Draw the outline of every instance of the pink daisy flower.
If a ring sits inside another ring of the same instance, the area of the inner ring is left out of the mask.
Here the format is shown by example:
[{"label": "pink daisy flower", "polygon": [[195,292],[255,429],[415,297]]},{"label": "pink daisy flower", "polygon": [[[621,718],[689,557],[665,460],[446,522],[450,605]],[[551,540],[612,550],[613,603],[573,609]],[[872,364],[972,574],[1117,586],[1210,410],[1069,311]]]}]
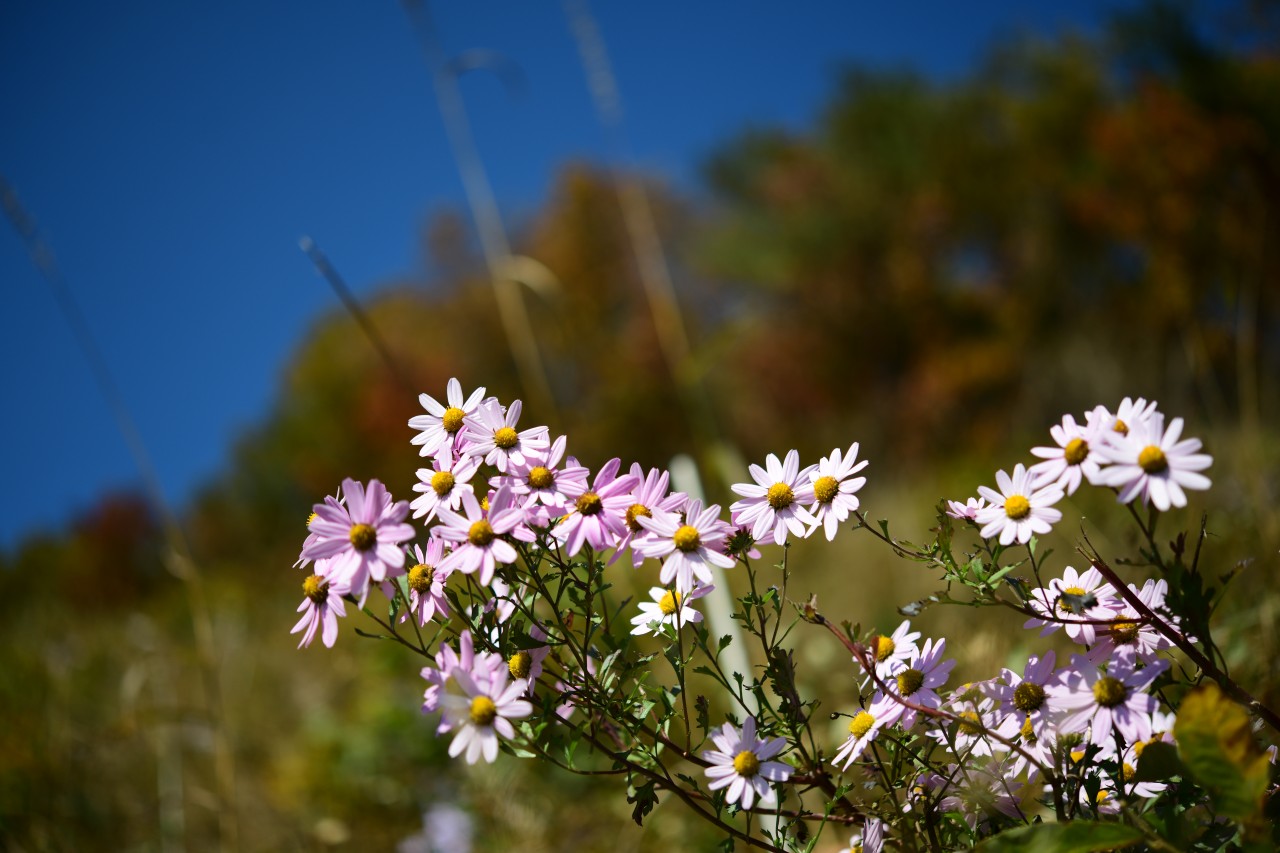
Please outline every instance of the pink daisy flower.
[{"label": "pink daisy flower", "polygon": [[[935,709],[941,706],[941,699],[936,690],[946,682],[956,660],[941,660],[945,650],[945,639],[939,639],[936,643],[930,638],[916,657],[904,668],[887,682],[893,694],[925,708]],[[905,729],[911,728],[916,720],[917,710],[894,701],[894,707],[888,711],[890,719],[886,720],[886,724],[897,722]]]},{"label": "pink daisy flower", "polygon": [[1030,656],[1020,675],[1008,668],[1003,669],[999,680],[989,682],[986,692],[999,703],[998,711],[1003,716],[1012,717],[1013,733],[1001,732],[1003,734],[1021,733],[1025,736],[1042,736],[1048,726],[1047,686],[1053,678],[1056,654],[1052,649],[1041,656]]},{"label": "pink daisy flower", "polygon": [[511,465],[520,466],[526,463],[525,454],[545,451],[549,445],[549,435],[546,426],[535,427],[517,432],[516,428],[522,409],[522,402],[516,399],[505,412],[496,398],[483,402],[467,418],[464,436],[470,443],[467,449],[468,455],[483,457],[485,462],[496,467],[499,472],[506,473]]},{"label": "pink daisy flower", "polygon": [[865,484],[866,478],[852,476],[867,466],[867,461],[856,462],[860,443],[854,442],[843,455],[839,448],[834,449],[830,456],[822,458],[818,464],[807,471],[808,482],[797,493],[797,500],[811,503],[808,510],[815,520],[813,530],[822,525],[828,542],[833,540],[839,525],[847,520],[852,512],[859,508],[860,503],[855,493]]},{"label": "pink daisy flower", "polygon": [[[318,534],[311,529],[313,524],[320,516],[313,510],[309,515],[306,523],[308,534],[304,541],[302,550],[298,559],[294,564],[294,568],[304,568],[313,561],[306,555],[308,548],[320,540]],[[333,496],[324,497],[324,503],[336,508],[340,508],[343,502],[341,498],[341,489]],[[319,571],[320,575],[327,574],[323,571]]]},{"label": "pink daisy flower", "polygon": [[763,807],[776,804],[776,794],[770,783],[786,782],[794,772],[793,768],[782,762],[768,760],[779,754],[785,747],[785,738],[763,740],[756,738],[756,724],[753,717],[747,717],[740,731],[728,722],[710,736],[716,749],[704,751],[701,756],[711,764],[704,772],[710,780],[708,789],[714,791],[726,788],[726,804],[736,804],[747,811],[758,801]]},{"label": "pink daisy flower", "polygon": [[298,648],[310,645],[320,627],[323,626],[322,639],[325,646],[331,648],[336,641],[338,630],[337,619],[346,615],[343,597],[348,591],[341,582],[330,582],[327,578],[313,574],[303,582],[304,599],[297,609],[304,616],[295,624],[290,633],[304,632]]},{"label": "pink daisy flower", "polygon": [[958,520],[975,521],[978,512],[987,506],[986,499],[970,497],[965,503],[953,500],[947,500],[947,507],[946,514]]},{"label": "pink daisy flower", "polygon": [[1007,746],[989,736],[989,732],[995,731],[1003,719],[997,703],[987,693],[988,687],[986,683],[963,685],[954,691],[946,704],[945,710],[961,719],[957,722],[946,720],[934,720],[935,725],[927,732],[927,736],[952,749],[956,755],[968,759],[975,757],[993,757],[996,751],[1007,751]]},{"label": "pink daisy flower", "polygon": [[443,559],[443,542],[437,538],[431,537],[425,553],[416,543],[412,549],[417,562],[408,571],[406,580],[409,593],[409,610],[401,616],[401,621],[407,620],[411,613],[417,617],[420,625],[424,626],[438,614],[444,619],[448,617],[449,607],[444,591],[448,573],[438,568]]},{"label": "pink daisy flower", "polygon": [[523,464],[513,466],[509,472],[513,493],[524,507],[529,508],[539,504],[551,510],[553,515],[562,515],[571,502],[587,491],[588,468],[570,463],[563,470],[557,470],[565,451],[567,440],[565,436],[559,436],[544,453],[527,453]]},{"label": "pink daisy flower", "polygon": [[457,730],[449,748],[450,758],[464,753],[467,764],[474,764],[481,756],[488,764],[496,760],[499,746],[499,736],[508,740],[515,738],[515,731],[510,721],[527,717],[532,713],[532,704],[521,698],[528,684],[522,679],[509,680],[507,668],[492,671],[483,666],[479,678],[461,667],[452,672],[452,678],[462,690],[462,695],[447,694],[441,700],[441,710],[450,730]]},{"label": "pink daisy flower", "polygon": [[590,488],[578,495],[571,510],[552,531],[555,538],[562,542],[569,556],[577,555],[585,542],[597,553],[613,548],[626,533],[625,513],[632,502],[631,492],[639,480],[631,474],[616,477],[621,461],[615,458],[606,463],[597,474]]},{"label": "pink daisy flower", "polygon": [[806,482],[811,467],[800,470],[797,450],[790,450],[782,462],[775,454],[768,454],[765,468],[752,464],[748,467],[755,484],[733,484],[731,490],[745,498],[730,505],[731,519],[735,525],[751,526],[753,539],[760,540],[770,537],[780,546],[785,540],[788,532],[800,539],[806,536],[806,527],[812,530],[821,523],[802,505],[803,497],[797,497],[797,492],[804,493],[802,482]]},{"label": "pink daisy flower", "polygon": [[633,545],[634,540],[651,535],[639,522],[639,517],[651,518],[655,512],[678,513],[688,503],[688,496],[681,492],[668,493],[669,474],[666,470],[650,469],[647,474],[639,464],[633,463],[629,472],[637,481],[637,485],[631,495],[632,502],[625,512],[626,532],[618,543],[612,562],[620,557],[624,550],[631,546],[633,566],[638,568],[645,558]]},{"label": "pink daisy flower", "polygon": [[410,442],[416,445],[421,445],[420,456],[438,456],[442,462],[452,457],[466,417],[474,413],[480,404],[485,392],[485,387],[478,388],[464,399],[460,382],[452,377],[447,384],[447,407],[425,393],[420,395],[419,401],[428,414],[415,416],[407,422],[410,427],[420,431]]},{"label": "pink daisy flower", "polygon": [[1172,419],[1166,431],[1162,414],[1154,413],[1147,421],[1134,426],[1123,436],[1112,435],[1099,452],[1111,464],[1099,473],[1096,483],[1119,489],[1117,498],[1120,503],[1128,503],[1139,497],[1143,504],[1151,503],[1160,511],[1186,506],[1187,500],[1184,489],[1204,490],[1210,487],[1210,480],[1200,472],[1212,465],[1212,457],[1198,452],[1202,448],[1201,440],[1194,438],[1179,441],[1184,426],[1181,418]]},{"label": "pink daisy flower", "polygon": [[846,771],[863,753],[868,746],[877,738],[882,727],[897,719],[897,708],[901,707],[891,698],[881,694],[869,707],[854,714],[848,725],[848,736],[833,758],[832,763]]},{"label": "pink daisy flower", "polygon": [[1112,729],[1118,730],[1127,744],[1147,740],[1152,736],[1151,717],[1157,706],[1156,698],[1144,692],[1168,666],[1168,661],[1157,660],[1140,669],[1135,668],[1136,656],[1122,655],[1111,658],[1105,673],[1085,657],[1073,654],[1071,667],[1060,672],[1048,689],[1048,702],[1051,707],[1066,714],[1059,722],[1059,730],[1069,733],[1090,730],[1091,743],[1106,750],[1113,750]]},{"label": "pink daisy flower", "polygon": [[853,834],[850,838],[848,846],[842,849],[836,853],[882,853],[885,835],[885,824],[879,819],[872,817],[868,817],[861,831]]},{"label": "pink daisy flower", "polygon": [[[489,514],[483,510],[473,494],[465,493],[462,500],[464,515],[441,507],[438,512],[441,523],[433,532],[444,541],[453,543],[454,550],[446,557],[438,568],[447,572],[458,571],[466,574],[479,573],[479,583],[486,585],[490,583],[498,563],[509,564],[517,559],[518,554],[514,547],[501,537],[511,532],[521,523],[522,514],[519,508],[508,506],[502,509],[491,508]],[[511,492],[507,486],[497,492],[508,500]]]},{"label": "pink daisy flower", "polygon": [[[491,652],[475,653],[473,637],[469,631],[463,631],[459,637],[457,652],[444,641],[440,645],[435,656],[436,667],[422,667],[420,674],[429,684],[424,693],[423,713],[430,713],[439,709],[446,687],[457,670],[470,672],[473,681],[489,683],[498,671],[506,667],[501,656]],[[439,731],[448,731],[447,723],[443,719]]]},{"label": "pink daisy flower", "polygon": [[317,538],[303,552],[304,556],[314,559],[328,559],[327,575],[330,582],[338,582],[363,601],[370,581],[380,583],[402,574],[406,554],[400,544],[414,537],[414,529],[404,522],[410,508],[406,501],[393,502],[382,483],[376,479],[370,481],[367,491],[361,483],[346,478],[341,486],[347,505],[325,502],[314,507],[317,518],[310,526]]},{"label": "pink daisy flower", "polygon": [[[1040,636],[1047,636],[1062,627],[1074,642],[1088,645],[1094,644],[1098,634],[1107,627],[1095,623],[1113,618],[1116,606],[1114,588],[1092,567],[1081,573],[1067,565],[1061,578],[1052,580],[1047,587],[1033,590],[1028,603],[1030,608],[1055,619],[1030,619],[1024,624],[1025,628],[1043,627]],[[1075,606],[1076,601],[1083,603],[1080,607]]]},{"label": "pink daisy flower", "polygon": [[999,492],[984,486],[979,486],[979,493],[992,505],[976,512],[975,521],[983,526],[979,534],[985,539],[998,536],[1000,544],[1006,546],[1013,543],[1026,544],[1034,534],[1047,534],[1052,525],[1061,519],[1061,512],[1051,507],[1064,497],[1061,487],[1051,484],[1037,489],[1033,488],[1033,479],[1021,463],[1015,466],[1012,478],[1001,469],[996,475]]},{"label": "pink daisy flower", "polygon": [[919,653],[917,642],[922,634],[917,631],[911,632],[909,621],[904,620],[891,635],[878,634],[873,636],[869,644],[869,650],[874,658],[876,674],[882,679],[887,679],[900,670],[907,667]]},{"label": "pink daisy flower", "polygon": [[[1139,660],[1148,663],[1154,659],[1157,653],[1173,646],[1172,642],[1141,615],[1138,610],[1118,595],[1115,600],[1114,621],[1110,626],[1101,626],[1101,636],[1096,649],[1099,654],[1109,656],[1115,651],[1127,650],[1137,655]],[[1179,618],[1169,613],[1164,606],[1169,584],[1163,579],[1148,579],[1141,590],[1130,584],[1130,589],[1136,593],[1147,609],[1161,616],[1162,620],[1181,633]]]},{"label": "pink daisy flower", "polygon": [[[525,683],[527,695],[532,696],[537,680],[542,675],[545,658],[550,654],[550,646],[543,645],[535,648],[517,650],[507,660],[508,671],[512,678]],[[549,637],[539,625],[533,623],[528,632],[531,639],[537,641],[546,641]]]},{"label": "pink daisy flower", "polygon": [[731,529],[729,525],[719,519],[720,507],[713,504],[704,510],[700,501],[694,500],[689,503],[683,517],[669,513],[658,513],[651,517],[641,517],[637,519],[642,526],[653,533],[653,537],[632,544],[647,558],[665,559],[660,575],[660,583],[669,586],[674,582],[676,591],[684,594],[693,591],[695,577],[701,585],[713,585],[714,579],[709,566],[732,568],[735,560],[723,553],[725,540]]}]

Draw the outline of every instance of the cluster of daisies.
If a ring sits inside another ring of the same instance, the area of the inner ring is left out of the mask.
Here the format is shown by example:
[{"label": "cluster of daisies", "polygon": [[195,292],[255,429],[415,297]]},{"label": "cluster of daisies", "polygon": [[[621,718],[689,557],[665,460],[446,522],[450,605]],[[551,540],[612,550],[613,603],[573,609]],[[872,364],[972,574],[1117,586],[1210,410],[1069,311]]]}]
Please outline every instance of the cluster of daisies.
[{"label": "cluster of daisies", "polygon": [[[1048,634],[1060,630],[1081,648],[1061,667],[1053,650],[1029,658],[1020,672],[1006,668],[994,679],[963,684],[943,696],[955,661],[945,658],[945,639],[923,641],[905,620],[892,634],[874,635],[866,645],[867,659],[859,661],[872,690],[862,709],[849,716],[847,737],[834,756],[834,763],[846,772],[858,764],[871,771],[876,765],[864,755],[886,731],[901,743],[915,730],[922,735],[935,769],[919,776],[904,807],[962,813],[972,828],[1004,816],[1022,820],[1026,803],[1038,797],[1046,768],[1056,773],[1069,766],[1080,808],[1095,813],[1112,813],[1124,797],[1154,797],[1166,786],[1147,782],[1131,784],[1141,751],[1152,742],[1171,741],[1174,716],[1150,690],[1170,662],[1161,655],[1172,643],[1092,569],[1080,574],[1068,566],[1062,577],[1035,591],[1034,600],[1042,617],[1029,619],[1025,626]],[[1164,608],[1164,580],[1129,589],[1172,630],[1179,630],[1178,620]]]},{"label": "cluster of daisies", "polygon": [[[439,733],[453,735],[449,754],[489,762],[539,701],[567,720],[595,670],[592,649],[570,659],[551,649],[567,642],[538,616],[538,589],[518,565],[533,554],[553,552],[562,564],[578,555],[614,564],[626,554],[636,569],[650,559],[661,561],[657,582],[631,619],[632,632],[674,639],[685,625],[703,619],[692,605],[715,584],[715,572],[757,555],[754,544],[808,537],[821,529],[829,541],[859,507],[857,492],[865,483],[856,443],[803,468],[795,450],[750,467],[751,483],[736,483],[727,521],[720,508],[671,490],[669,473],[611,460],[594,473],[567,452],[567,439],[539,426],[520,429],[521,404],[504,405],[480,388],[466,396],[456,379],[449,382],[444,402],[422,394],[424,413],[408,421],[424,459],[413,501],[394,501],[381,483],[345,480],[339,492],[314,507],[298,566],[308,569],[296,632],[307,646],[318,633],[332,647],[348,602],[362,608],[372,587],[404,603],[399,620],[446,625],[464,600],[494,615],[495,634],[480,639],[464,628],[437,648],[426,678],[424,711],[440,713]],[[917,727],[951,757],[917,778],[906,806],[963,812],[973,825],[1002,813],[1018,817],[1029,786],[1043,785],[1044,770],[1071,764],[1088,808],[1106,812],[1122,797],[1155,795],[1161,785],[1129,782],[1143,747],[1170,736],[1172,717],[1150,690],[1167,666],[1168,638],[1151,623],[1150,613],[1160,613],[1166,630],[1179,628],[1164,606],[1164,581],[1129,590],[1145,607],[1138,610],[1095,571],[1065,570],[1063,576],[1029,595],[1030,627],[1046,635],[1060,630],[1081,649],[1059,668],[1053,651],[1030,659],[1020,674],[1006,668],[997,678],[943,691],[956,661],[945,658],[945,639],[923,641],[906,621],[890,634],[872,636],[862,659],[864,698],[832,760],[841,770],[873,766],[866,753],[885,732],[896,731],[895,742]],[[1153,403],[1126,398],[1114,414],[1099,406],[1078,422],[1069,415],[1050,431],[1056,446],[1032,449],[1041,463],[996,474],[999,491],[983,487],[980,498],[948,503],[950,515],[971,521],[983,540],[1024,544],[1062,518],[1053,505],[1086,481],[1115,489],[1122,503],[1139,499],[1161,510],[1186,504],[1185,490],[1210,486],[1202,472],[1212,462],[1196,439],[1181,439],[1182,419],[1166,422]],[[729,721],[709,735],[714,747],[701,754],[709,788],[742,809],[772,805],[795,769],[783,760],[787,740],[760,735],[757,720],[748,716],[739,727]],[[870,819],[855,842],[868,852],[880,848],[885,826]],[[517,611],[528,626],[518,637],[510,626]],[[425,529],[425,544],[417,543],[409,515]],[[515,648],[508,656],[480,648]]]},{"label": "cluster of daisies", "polygon": [[980,497],[948,502],[948,515],[980,524],[983,538],[998,538],[1001,545],[1026,544],[1033,535],[1045,535],[1063,515],[1053,506],[1084,483],[1116,489],[1120,504],[1137,500],[1163,511],[1187,505],[1185,490],[1208,490],[1211,481],[1201,473],[1211,465],[1213,458],[1200,452],[1203,443],[1197,438],[1182,439],[1183,420],[1176,417],[1167,425],[1155,402],[1125,397],[1114,414],[1101,404],[1085,414],[1083,425],[1069,414],[1049,431],[1055,445],[1032,448],[1032,454],[1042,460],[1028,468],[1019,462],[1011,475],[1002,470],[996,473],[998,491],[985,486],[979,488]]},{"label": "cluster of daisies", "polygon": [[[512,737],[510,720],[529,715],[532,696],[551,644],[537,645],[549,629],[534,617],[532,592],[498,567],[518,565],[525,549],[552,549],[564,561],[585,552],[615,562],[627,554],[636,569],[649,559],[661,561],[658,581],[631,620],[633,634],[663,636],[703,619],[692,605],[714,588],[714,569],[733,568],[738,556],[756,556],[753,540],[783,541],[823,530],[829,540],[858,506],[857,490],[865,483],[856,443],[802,469],[796,451],[749,468],[753,481],[732,487],[740,497],[724,521],[721,509],[671,489],[669,472],[632,465],[626,472],[615,458],[593,473],[567,452],[567,438],[553,438],[546,426],[520,427],[521,402],[505,406],[480,388],[467,395],[456,379],[449,381],[443,402],[423,393],[419,399],[426,413],[412,418],[413,442],[431,466],[420,468],[413,501],[394,501],[380,482],[344,481],[339,492],[314,507],[298,566],[309,570],[295,630],[305,647],[320,633],[326,646],[333,646],[348,602],[362,608],[374,586],[390,600],[405,598],[401,621],[447,623],[452,612],[448,584],[479,591],[500,626],[521,609],[533,620],[522,648],[506,660],[491,652],[473,652],[477,642],[464,629],[455,650],[442,642],[435,665],[422,671],[429,684],[424,708],[442,713],[441,732],[455,732],[452,749],[470,761],[495,758],[497,736]],[[556,710],[571,714],[575,680],[566,663],[565,680],[548,680],[548,688],[568,695]],[[411,519],[426,528],[425,544],[416,543]],[[728,781],[734,801],[751,801]],[[778,777],[774,770],[760,770],[759,779]]]}]

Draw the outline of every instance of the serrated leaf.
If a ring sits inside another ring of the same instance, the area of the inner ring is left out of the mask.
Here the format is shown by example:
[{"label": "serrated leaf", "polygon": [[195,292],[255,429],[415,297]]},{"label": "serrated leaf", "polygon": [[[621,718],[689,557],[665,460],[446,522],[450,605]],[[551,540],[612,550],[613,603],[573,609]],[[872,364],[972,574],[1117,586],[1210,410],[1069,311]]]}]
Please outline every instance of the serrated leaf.
[{"label": "serrated leaf", "polygon": [[1178,710],[1174,733],[1179,755],[1192,777],[1209,791],[1219,813],[1244,822],[1260,815],[1268,782],[1269,764],[1253,737],[1248,713],[1239,705],[1224,695],[1218,686],[1210,681],[1187,694]]},{"label": "serrated leaf", "polygon": [[978,853],[1086,853],[1123,848],[1141,842],[1143,834],[1135,828],[1120,824],[1089,821],[1076,821],[1069,823],[1047,823],[1021,827],[1002,832],[978,844],[974,849]]}]

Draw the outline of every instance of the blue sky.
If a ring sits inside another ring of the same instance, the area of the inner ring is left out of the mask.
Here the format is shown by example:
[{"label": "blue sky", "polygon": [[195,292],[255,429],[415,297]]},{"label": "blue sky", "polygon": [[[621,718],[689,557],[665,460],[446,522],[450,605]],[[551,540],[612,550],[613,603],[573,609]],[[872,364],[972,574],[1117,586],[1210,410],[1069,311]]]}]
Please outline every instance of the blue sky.
[{"label": "blue sky", "polygon": [[[419,267],[419,228],[432,211],[463,205],[462,192],[420,50],[399,2],[164,2],[86,3],[10,0],[0,7],[0,169],[42,228],[132,411],[170,499],[178,503],[223,464],[236,435],[270,411],[284,361],[314,320],[337,303],[296,246],[301,234],[313,235],[358,294]],[[909,68],[944,81],[964,73],[996,37],[1016,33],[1055,34],[1065,28],[1094,32],[1113,3],[1036,4],[1005,2],[832,3],[655,2],[594,4],[624,102],[632,151],[640,166],[696,191],[699,164],[717,144],[751,125],[802,128],[820,108],[842,63]],[[0,548],[10,548],[29,531],[62,525],[106,490],[137,487],[136,468],[74,339],[15,231],[0,222],[0,355],[3,365],[4,490]],[[560,165],[575,158],[604,159],[607,151],[560,2],[453,2],[431,7],[445,50],[493,49],[519,64],[528,85],[513,99],[494,75],[470,74],[461,83],[474,131],[504,214],[512,221],[538,206]]]}]

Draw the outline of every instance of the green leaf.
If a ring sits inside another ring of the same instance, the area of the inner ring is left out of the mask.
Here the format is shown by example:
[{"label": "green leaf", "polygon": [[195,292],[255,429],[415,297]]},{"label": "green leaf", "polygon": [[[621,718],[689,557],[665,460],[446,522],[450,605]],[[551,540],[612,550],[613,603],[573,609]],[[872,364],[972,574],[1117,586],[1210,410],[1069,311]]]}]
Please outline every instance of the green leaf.
[{"label": "green leaf", "polygon": [[1180,706],[1174,728],[1174,735],[1182,761],[1196,781],[1208,790],[1219,813],[1244,822],[1260,816],[1269,776],[1269,763],[1254,740],[1248,713],[1239,705],[1224,695],[1216,684],[1209,682],[1188,693]]},{"label": "green leaf", "polygon": [[1139,757],[1136,773],[1130,782],[1134,784],[1146,782],[1164,782],[1175,776],[1185,775],[1185,770],[1178,758],[1177,751],[1173,744],[1162,742],[1157,742],[1148,745],[1143,749]]},{"label": "green leaf", "polygon": [[653,782],[651,781],[636,787],[633,792],[628,794],[627,802],[635,804],[632,814],[632,818],[638,825],[642,825],[643,818],[651,812],[658,801]]},{"label": "green leaf", "polygon": [[1122,824],[1087,821],[1077,821],[1069,823],[1047,823],[1021,827],[1003,832],[980,843],[973,849],[979,853],[1089,853],[1126,847],[1142,841],[1143,835],[1139,830]]}]

